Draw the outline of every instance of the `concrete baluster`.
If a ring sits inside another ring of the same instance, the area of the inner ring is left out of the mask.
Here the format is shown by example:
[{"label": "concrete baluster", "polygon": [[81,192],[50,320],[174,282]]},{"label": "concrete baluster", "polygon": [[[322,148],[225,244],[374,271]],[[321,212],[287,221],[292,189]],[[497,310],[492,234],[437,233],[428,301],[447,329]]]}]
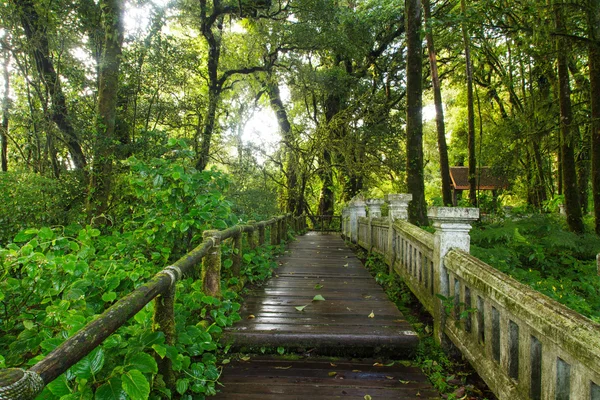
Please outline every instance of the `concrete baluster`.
[{"label": "concrete baluster", "polygon": [[348,207],[349,208],[350,224],[350,238],[353,243],[358,243],[358,227],[359,229],[358,219],[361,217],[366,217],[366,210],[365,208],[366,204],[364,200],[357,196],[352,199]]},{"label": "concrete baluster", "polygon": [[398,219],[403,220],[408,220],[408,213],[407,211],[409,202],[412,201],[412,194],[389,194],[384,196],[385,201],[388,205],[388,211],[389,225],[387,243],[388,251],[386,254],[388,264],[390,268],[389,272],[392,273],[394,264],[396,259],[396,233],[394,227],[394,221]]}]

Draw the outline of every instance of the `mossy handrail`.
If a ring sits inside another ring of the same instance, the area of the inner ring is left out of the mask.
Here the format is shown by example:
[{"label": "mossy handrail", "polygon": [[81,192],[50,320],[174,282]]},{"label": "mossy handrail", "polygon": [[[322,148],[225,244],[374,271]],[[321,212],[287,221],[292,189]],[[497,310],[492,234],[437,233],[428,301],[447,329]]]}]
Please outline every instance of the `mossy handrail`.
[{"label": "mossy handrail", "polygon": [[[202,243],[172,264],[164,268],[146,283],[140,286],[108,308],[105,312],[89,323],[48,354],[27,371],[19,368],[9,368],[0,370],[0,400],[19,399],[33,399],[42,391],[44,387],[69,369],[93,350],[151,301],[155,299],[154,316],[154,329],[163,332],[167,343],[173,344],[175,340],[174,315],[174,300],[176,283],[184,276],[200,272],[203,291],[206,295],[219,297],[221,293],[220,288],[221,257],[220,242],[232,238],[235,250],[232,255],[232,274],[239,277],[242,255],[242,234],[248,234],[248,246],[252,249],[265,243],[265,229],[270,228],[270,245],[280,244],[291,222],[296,233],[307,228],[305,215],[294,217],[288,214],[264,221],[235,226],[221,231],[215,230],[204,231]],[[159,371],[167,384],[174,384],[173,372],[169,358],[157,359]],[[195,271],[195,267],[202,261],[202,271]],[[258,230],[258,245],[253,233]]]}]

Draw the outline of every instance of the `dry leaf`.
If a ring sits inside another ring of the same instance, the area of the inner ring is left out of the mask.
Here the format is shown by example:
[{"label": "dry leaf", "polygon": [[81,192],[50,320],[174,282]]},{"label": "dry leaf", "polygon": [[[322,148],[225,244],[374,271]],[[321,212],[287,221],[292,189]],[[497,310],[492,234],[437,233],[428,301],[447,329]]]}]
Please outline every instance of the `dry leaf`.
[{"label": "dry leaf", "polygon": [[275,369],[286,370],[291,368],[293,366],[291,365],[286,367],[282,366],[278,366],[274,367]]},{"label": "dry leaf", "polygon": [[411,382],[409,381],[399,380],[400,383],[404,384],[408,384]]},{"label": "dry leaf", "polygon": [[345,308],[349,311],[352,311],[352,309],[348,307]]},{"label": "dry leaf", "polygon": [[255,317],[255,315],[251,314],[247,316],[247,319],[254,319]]},{"label": "dry leaf", "polygon": [[363,295],[364,300],[365,299],[369,299],[373,297],[370,295]]},{"label": "dry leaf", "polygon": [[373,311],[367,316],[370,318],[374,318],[375,316],[374,312]]},{"label": "dry leaf", "polygon": [[328,373],[328,376],[332,377],[337,375],[337,372],[333,371],[332,371]]},{"label": "dry leaf", "polygon": [[373,364],[373,366],[378,367],[383,367],[384,365],[384,364],[377,362]]},{"label": "dry leaf", "polygon": [[352,370],[352,372],[357,373],[363,372],[361,370],[355,369],[356,370]]},{"label": "dry leaf", "polygon": [[344,266],[344,267],[348,267],[349,265],[347,262]]},{"label": "dry leaf", "polygon": [[394,378],[393,376],[386,376],[386,379],[391,380],[395,379]]},{"label": "dry leaf", "polygon": [[370,395],[366,394],[364,397],[364,400],[372,400],[372,397]]},{"label": "dry leaf", "polygon": [[335,364],[330,362],[330,364],[332,367],[336,367],[338,365]]}]

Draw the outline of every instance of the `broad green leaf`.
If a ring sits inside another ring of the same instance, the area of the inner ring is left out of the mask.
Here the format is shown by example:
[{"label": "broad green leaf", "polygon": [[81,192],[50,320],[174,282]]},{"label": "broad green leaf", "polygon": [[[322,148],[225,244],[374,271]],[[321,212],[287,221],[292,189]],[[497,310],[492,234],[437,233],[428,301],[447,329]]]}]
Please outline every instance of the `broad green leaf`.
[{"label": "broad green leaf", "polygon": [[152,347],[161,358],[164,358],[166,355],[167,351],[166,347],[158,344],[153,344]]},{"label": "broad green leaf", "polygon": [[29,330],[33,329],[35,325],[32,321],[28,320],[24,320],[23,323],[25,329]]},{"label": "broad green leaf", "polygon": [[46,227],[42,227],[39,231],[38,234],[39,238],[43,240],[49,240],[53,238],[54,238],[54,233],[50,228]]},{"label": "broad green leaf", "polygon": [[102,347],[98,347],[71,368],[71,371],[79,378],[89,379],[93,376],[97,374],[102,368],[104,364],[104,352]]},{"label": "broad green leaf", "polygon": [[106,302],[111,302],[115,300],[117,296],[117,294],[116,293],[111,291],[111,292],[104,293],[102,296],[102,300]]},{"label": "broad green leaf", "polygon": [[157,373],[158,371],[157,364],[153,357],[146,353],[140,352],[127,357],[126,364],[127,362],[127,369],[138,370],[144,373]]},{"label": "broad green leaf", "polygon": [[145,400],[149,397],[150,391],[150,386],[148,381],[144,375],[140,371],[136,370],[131,370],[126,372],[122,376],[122,387],[130,398],[133,400]]},{"label": "broad green leaf", "polygon": [[71,394],[71,390],[68,385],[67,380],[64,374],[47,385],[48,390],[54,395],[58,397],[65,396]]},{"label": "broad green leaf", "polygon": [[104,384],[99,387],[96,391],[95,396],[95,400],[126,400],[127,396],[122,386],[121,378],[117,377],[113,377]]},{"label": "broad green leaf", "polygon": [[316,295],[313,297],[313,301],[325,301],[325,298],[321,295]]},{"label": "broad green leaf", "polygon": [[303,305],[305,306],[296,306],[295,309],[302,312],[307,305]]},{"label": "broad green leaf", "polygon": [[182,395],[183,394],[188,390],[189,382],[189,380],[187,379],[178,379],[176,383],[176,389],[178,393]]}]

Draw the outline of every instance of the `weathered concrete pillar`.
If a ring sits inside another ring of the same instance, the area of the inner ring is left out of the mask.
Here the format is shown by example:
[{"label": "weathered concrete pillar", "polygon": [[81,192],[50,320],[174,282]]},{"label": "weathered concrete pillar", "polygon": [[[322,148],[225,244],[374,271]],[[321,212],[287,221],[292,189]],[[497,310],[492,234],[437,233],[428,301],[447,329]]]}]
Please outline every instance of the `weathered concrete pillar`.
[{"label": "weathered concrete pillar", "polygon": [[396,219],[408,220],[408,210],[407,212],[409,202],[412,201],[412,194],[385,194],[385,200],[389,205],[389,217],[392,221]]},{"label": "weathered concrete pillar", "polygon": [[214,230],[203,231],[203,236],[204,240],[212,240],[213,244],[207,255],[205,255],[202,261],[202,269],[201,276],[203,293],[208,296],[221,297],[221,246],[220,242],[219,231]]},{"label": "weathered concrete pillar", "polygon": [[[458,249],[469,253],[470,249],[470,239],[469,232],[471,228],[471,223],[479,218],[479,208],[471,208],[433,207],[429,209],[428,216],[433,222],[433,225],[436,230],[434,236],[433,263],[434,261],[434,293],[439,294],[445,297],[449,297],[449,288],[448,275],[444,263],[444,256],[452,249]],[[446,319],[443,301],[437,298],[434,298],[435,305],[434,310],[434,336],[438,343],[445,343],[443,329]]]},{"label": "weathered concrete pillar", "polygon": [[367,199],[366,202],[368,209],[368,215],[369,219],[367,231],[367,237],[368,249],[370,252],[374,245],[373,240],[373,235],[372,218],[381,218],[381,208],[384,202],[383,200],[379,199]]},{"label": "weathered concrete pillar", "polygon": [[388,240],[387,245],[388,251],[385,256],[390,267],[389,272],[391,275],[393,268],[396,258],[396,234],[394,228],[394,220],[398,219],[405,220],[409,219],[407,210],[409,202],[412,201],[412,194],[389,194],[384,196],[386,204],[387,202],[389,209],[388,220],[389,218]]},{"label": "weathered concrete pillar", "polygon": [[350,238],[353,243],[358,243],[358,226],[359,228],[358,219],[361,217],[366,217],[365,201],[361,198],[357,196],[358,197],[353,198],[348,206],[349,210],[350,222]]}]

